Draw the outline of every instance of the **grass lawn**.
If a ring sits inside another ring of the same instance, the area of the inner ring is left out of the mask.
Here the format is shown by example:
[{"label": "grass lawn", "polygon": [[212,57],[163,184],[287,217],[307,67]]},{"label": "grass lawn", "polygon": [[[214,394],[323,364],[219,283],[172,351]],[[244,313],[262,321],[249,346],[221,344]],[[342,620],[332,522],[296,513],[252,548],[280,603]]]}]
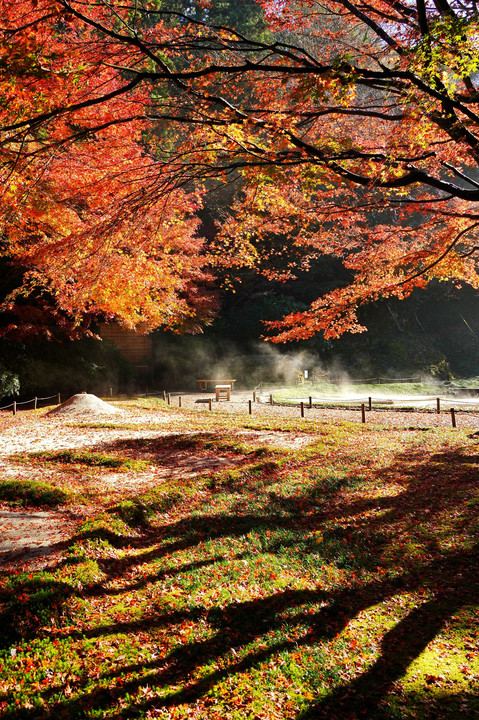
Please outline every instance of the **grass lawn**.
[{"label": "grass lawn", "polygon": [[357,383],[347,380],[342,383],[320,382],[313,384],[309,381],[297,386],[282,387],[273,390],[274,400],[278,402],[288,402],[300,399],[307,400],[311,395],[313,399],[326,397],[331,400],[346,401],[358,398],[367,399],[370,395],[372,398],[395,399],[401,398],[406,406],[409,397],[413,400],[415,396],[430,396],[433,401],[436,396],[444,396],[452,392],[460,396],[462,389],[479,391],[479,378],[474,377],[467,379],[454,379],[449,387],[432,379],[428,381],[404,382],[392,382],[371,383],[365,382]]},{"label": "grass lawn", "polygon": [[[479,438],[468,430],[441,428],[398,428],[337,421],[319,424],[297,418],[233,416],[173,409],[157,400],[150,426],[163,414],[171,415],[166,436],[113,442],[106,453],[99,450],[22,454],[17,463],[48,472],[50,486],[18,483],[21,507],[84,503],[90,508],[90,519],[78,531],[60,563],[37,571],[26,568],[0,573],[0,717],[5,718],[140,718],[257,720],[479,718],[479,472]],[[114,498],[91,490],[112,473],[122,479],[148,473],[158,479],[140,494],[126,490]],[[221,455],[228,462],[195,473],[155,475],[177,454],[206,458]],[[15,495],[15,480],[0,480],[0,498],[9,503]],[[121,420],[100,425],[106,433],[125,423]],[[88,479],[89,493],[84,492],[82,478]]]}]

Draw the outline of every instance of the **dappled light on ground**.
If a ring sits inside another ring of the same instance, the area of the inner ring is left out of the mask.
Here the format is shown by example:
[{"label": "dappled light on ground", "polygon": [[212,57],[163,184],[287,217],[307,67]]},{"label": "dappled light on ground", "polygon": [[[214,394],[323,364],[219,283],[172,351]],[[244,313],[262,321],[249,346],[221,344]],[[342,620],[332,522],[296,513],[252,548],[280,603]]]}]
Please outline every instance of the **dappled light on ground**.
[{"label": "dappled light on ground", "polygon": [[[40,467],[54,487],[61,487],[69,498],[56,498],[72,511],[82,503],[83,513],[60,556],[45,557],[44,567],[7,567],[1,576],[1,658],[0,707],[5,718],[100,718],[115,717],[231,719],[378,718],[382,719],[472,717],[479,712],[479,670],[478,439],[470,430],[395,428],[334,421],[315,426],[290,415],[261,418],[174,410],[158,402],[149,420],[143,415],[141,428],[71,428],[74,437],[82,430],[89,439],[82,448],[17,454],[9,459],[19,485]],[[290,435],[294,443],[265,442]],[[33,495],[24,494],[23,509],[28,508]],[[90,432],[101,432],[101,439],[91,443]]]}]

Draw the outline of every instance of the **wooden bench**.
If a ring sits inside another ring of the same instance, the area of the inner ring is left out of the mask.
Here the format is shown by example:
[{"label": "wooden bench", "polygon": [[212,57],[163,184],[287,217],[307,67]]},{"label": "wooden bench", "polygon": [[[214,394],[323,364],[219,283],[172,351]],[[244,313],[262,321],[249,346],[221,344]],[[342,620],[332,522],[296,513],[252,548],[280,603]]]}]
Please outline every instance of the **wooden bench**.
[{"label": "wooden bench", "polygon": [[228,384],[219,384],[215,386],[216,400],[217,402],[222,399],[230,401],[230,396],[231,386]]},{"label": "wooden bench", "polygon": [[229,385],[232,390],[234,390],[234,384],[236,381],[236,379],[197,379],[198,387],[199,391],[207,392],[209,384],[215,385]]}]

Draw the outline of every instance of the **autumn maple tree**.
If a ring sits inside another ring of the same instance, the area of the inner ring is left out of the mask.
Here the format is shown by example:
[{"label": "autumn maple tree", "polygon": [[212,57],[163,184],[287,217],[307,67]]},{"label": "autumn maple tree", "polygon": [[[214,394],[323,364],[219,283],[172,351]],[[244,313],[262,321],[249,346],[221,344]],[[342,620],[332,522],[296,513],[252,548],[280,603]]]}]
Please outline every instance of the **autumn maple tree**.
[{"label": "autumn maple tree", "polygon": [[[316,300],[308,311],[292,314],[273,326],[276,340],[304,339],[321,330],[331,338],[345,331],[362,331],[356,313],[363,303],[385,296],[403,297],[437,277],[478,286],[477,257],[479,218],[479,20],[475,0],[373,0],[366,2],[351,0],[258,0],[266,22],[244,32],[214,21],[221,2],[80,2],[76,0],[11,0],[0,3],[2,18],[0,74],[1,102],[2,232],[3,253],[26,269],[20,293],[43,289],[78,322],[89,312],[115,317],[132,326],[172,325],[209,311],[204,287],[215,264],[231,267],[261,263],[260,247],[278,237],[304,249],[304,256],[338,255],[352,274],[352,282]],[[213,242],[205,248],[197,232],[196,211],[215,182],[237,186],[236,197]],[[295,273],[287,266],[284,277]]]}]

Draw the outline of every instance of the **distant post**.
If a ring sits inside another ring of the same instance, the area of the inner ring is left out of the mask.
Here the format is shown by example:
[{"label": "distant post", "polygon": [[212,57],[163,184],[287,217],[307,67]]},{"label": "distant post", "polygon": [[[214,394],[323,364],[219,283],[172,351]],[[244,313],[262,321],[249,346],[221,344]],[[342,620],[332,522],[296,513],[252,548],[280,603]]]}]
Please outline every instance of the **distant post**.
[{"label": "distant post", "polygon": [[212,408],[212,400],[210,397],[208,400],[209,409],[211,412]]},{"label": "distant post", "polygon": [[302,401],[301,400],[300,405],[301,417],[304,418],[304,402]]},{"label": "distant post", "polygon": [[363,402],[361,405],[361,422],[364,423],[366,422],[365,408],[365,404]]},{"label": "distant post", "polygon": [[62,394],[58,393],[57,398],[57,404],[60,405],[61,403],[61,395]]},{"label": "distant post", "polygon": [[454,428],[456,428],[456,416],[455,409],[453,408],[450,409],[452,426]]},{"label": "distant post", "polygon": [[38,399],[36,396],[34,399],[34,408],[36,411],[37,407]]},{"label": "distant post", "polygon": [[309,407],[311,410],[312,406],[312,396],[309,396]]},{"label": "distant post", "polygon": [[372,397],[369,397],[368,400],[368,408],[370,412],[372,409]]},{"label": "distant post", "polygon": [[273,405],[273,394],[270,394],[270,404]]},{"label": "distant post", "polygon": [[249,415],[253,414],[252,413],[252,402],[250,399],[248,402],[249,411]]},{"label": "distant post", "polygon": [[171,396],[169,392],[167,395],[167,401],[168,405],[171,405]]},{"label": "distant post", "polygon": [[436,398],[436,413],[439,414],[440,414],[440,397]]},{"label": "distant post", "polygon": [[17,405],[15,400],[13,403],[13,415],[16,415],[17,409]]},{"label": "distant post", "polygon": [[178,405],[181,409],[182,405],[182,400],[181,396],[178,396]]}]

